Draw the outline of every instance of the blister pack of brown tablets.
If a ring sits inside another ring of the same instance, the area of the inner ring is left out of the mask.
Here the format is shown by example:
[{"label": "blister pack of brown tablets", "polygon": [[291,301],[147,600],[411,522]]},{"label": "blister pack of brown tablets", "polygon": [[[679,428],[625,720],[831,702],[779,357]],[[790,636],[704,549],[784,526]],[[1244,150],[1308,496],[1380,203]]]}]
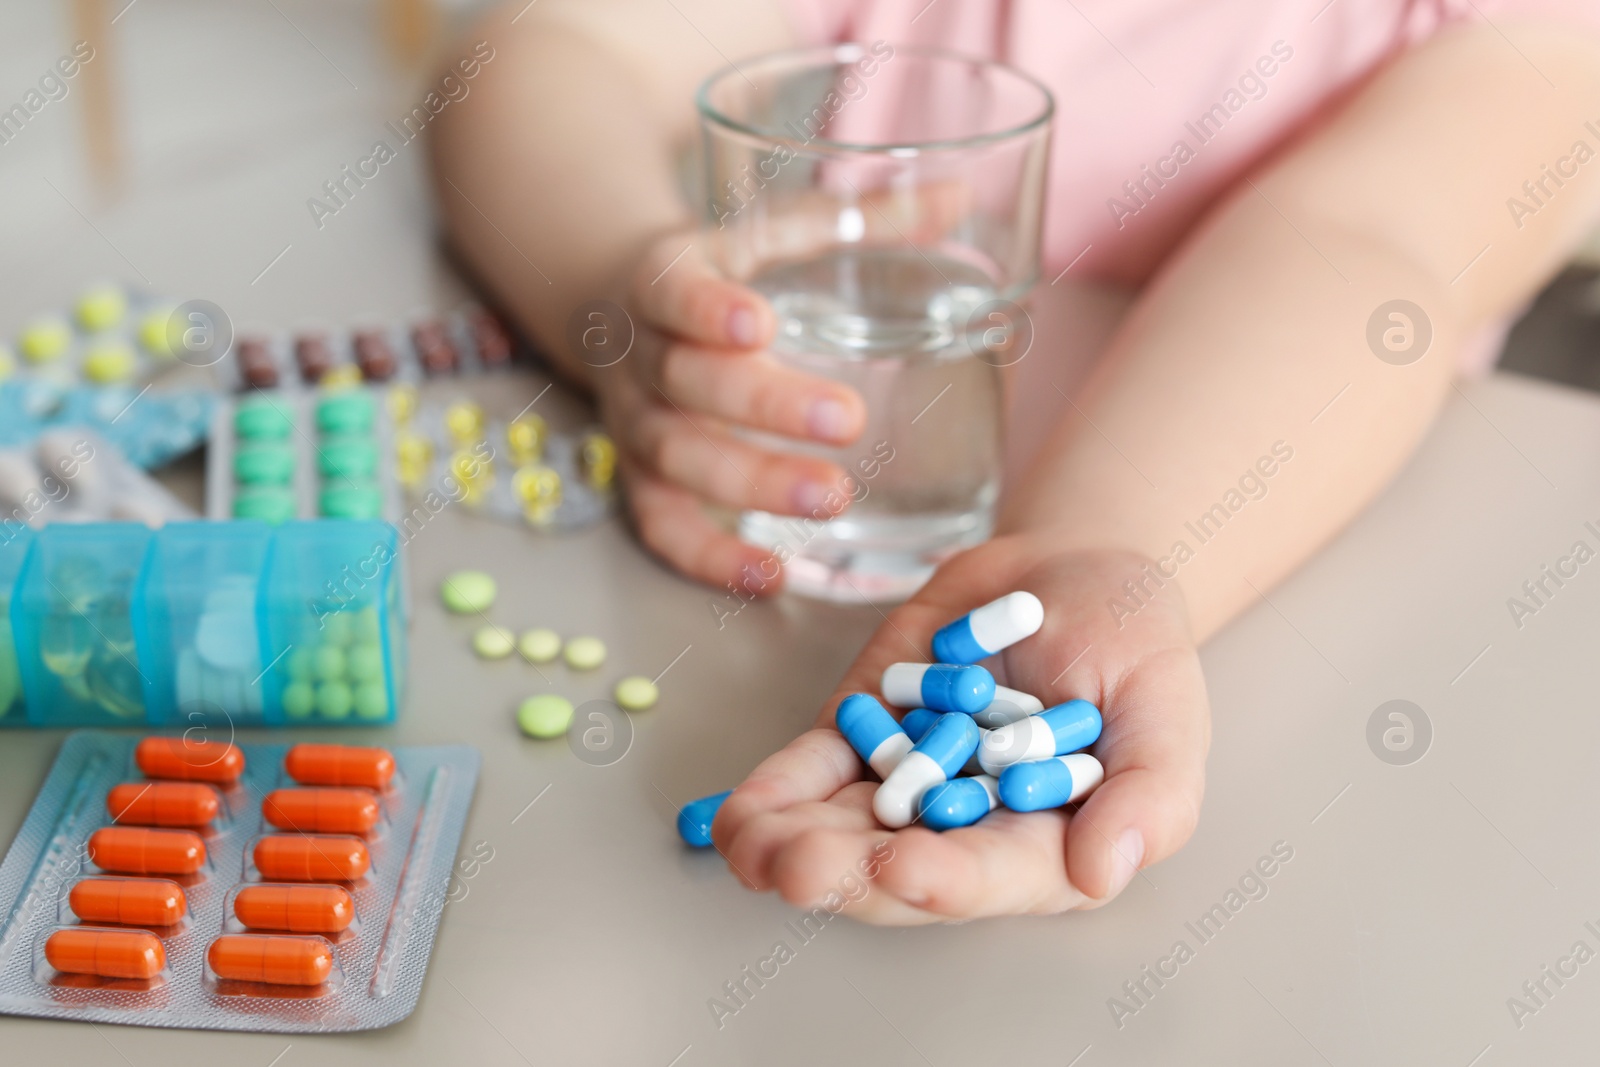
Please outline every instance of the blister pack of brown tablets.
[{"label": "blister pack of brown tablets", "polygon": [[373,1029],[397,1023],[414,1009],[445,900],[450,872],[474,792],[480,757],[470,746],[376,748],[338,745],[230,743],[191,735],[136,737],[81,730],[69,735],[0,870],[0,1013],[157,1027],[280,1032],[335,1032]]}]

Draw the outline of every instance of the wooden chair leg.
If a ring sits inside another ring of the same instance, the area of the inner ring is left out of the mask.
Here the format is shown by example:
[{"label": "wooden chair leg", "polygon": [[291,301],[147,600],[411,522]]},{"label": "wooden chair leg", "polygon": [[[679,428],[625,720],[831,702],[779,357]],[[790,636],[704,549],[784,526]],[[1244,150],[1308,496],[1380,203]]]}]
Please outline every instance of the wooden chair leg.
[{"label": "wooden chair leg", "polygon": [[86,40],[94,49],[94,60],[82,66],[77,86],[83,114],[83,137],[91,178],[103,196],[109,196],[120,186],[123,174],[122,131],[118,122],[113,89],[114,63],[111,21],[113,17],[107,0],[72,0],[72,22],[76,40]]},{"label": "wooden chair leg", "polygon": [[385,0],[383,7],[384,28],[391,55],[401,65],[414,66],[426,58],[438,21],[435,0]]}]

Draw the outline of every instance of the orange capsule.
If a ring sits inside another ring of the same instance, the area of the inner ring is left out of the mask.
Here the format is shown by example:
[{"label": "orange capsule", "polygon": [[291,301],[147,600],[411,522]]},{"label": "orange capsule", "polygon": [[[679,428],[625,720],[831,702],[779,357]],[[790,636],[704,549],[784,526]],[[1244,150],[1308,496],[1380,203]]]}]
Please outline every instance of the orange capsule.
[{"label": "orange capsule", "polygon": [[348,836],[268,835],[257,843],[254,850],[255,865],[265,880],[286,882],[353,881],[366,873],[370,865],[369,851],[361,840]]},{"label": "orange capsule", "polygon": [[212,970],[221,978],[284,985],[313,986],[325,983],[332,971],[332,952],[325,942],[317,938],[251,935],[224,935],[212,942],[207,955]]},{"label": "orange capsule", "polygon": [[182,827],[200,827],[208,825],[215,819],[219,809],[219,800],[215,789],[206,784],[182,782],[134,782],[115,785],[107,795],[107,808],[114,822],[127,825]]},{"label": "orange capsule", "polygon": [[348,788],[300,788],[275,790],[263,800],[263,815],[266,821],[280,829],[304,832],[339,833],[365,833],[376,824],[380,812],[376,796],[367,790]]},{"label": "orange capsule", "polygon": [[47,939],[44,950],[45,958],[53,968],[63,973],[86,974],[109,978],[148,979],[155,977],[165,966],[166,954],[160,939],[145,931],[105,931],[79,928],[58,930]]},{"label": "orange capsule", "polygon": [[383,748],[316,744],[298,744],[291,747],[285,759],[285,770],[300,785],[321,786],[355,786],[376,789],[384,789],[394,774],[395,764],[391,753]]},{"label": "orange capsule", "polygon": [[134,756],[142,773],[151,778],[187,781],[203,781],[232,784],[244,773],[245,761],[242,752],[233,744],[190,739],[186,737],[150,737],[139,741]]},{"label": "orange capsule", "polygon": [[172,881],[153,879],[89,878],[75,884],[69,894],[69,904],[75,916],[86,922],[107,922],[145,926],[171,926],[180,921],[186,910],[186,899],[183,889]]},{"label": "orange capsule", "polygon": [[277,930],[299,933],[334,934],[347,929],[354,917],[353,901],[349,893],[337,886],[299,885],[286,886],[254,885],[240,889],[234,898],[234,914],[247,928]]},{"label": "orange capsule", "polygon": [[193,831],[129,827],[105,827],[92,834],[87,845],[89,858],[101,869],[129,874],[181,875],[195,873],[203,865],[206,855],[205,843]]}]

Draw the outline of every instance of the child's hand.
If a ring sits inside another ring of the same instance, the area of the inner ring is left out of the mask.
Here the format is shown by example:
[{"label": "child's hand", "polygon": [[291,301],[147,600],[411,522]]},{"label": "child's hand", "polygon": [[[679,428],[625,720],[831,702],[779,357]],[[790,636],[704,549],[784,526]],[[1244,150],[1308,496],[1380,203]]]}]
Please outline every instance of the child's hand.
[{"label": "child's hand", "polygon": [[[1210,715],[1200,667],[1176,584],[1169,582],[1147,606],[1118,624],[1106,601],[1127,598],[1122,583],[1142,580],[1144,560],[1119,553],[1052,554],[1046,547],[1018,535],[994,540],[948,562],[912,601],[892,612],[851,668],[817,726],[762,763],[724,804],[714,825],[714,840],[736,875],[756,890],[775,889],[793,905],[814,906],[848,874],[877,867],[871,892],[851,907],[853,915],[874,923],[909,924],[1011,914],[1051,913],[1103,903],[1127,885],[1139,868],[1164,858],[1187,841],[1199,816]],[[1021,814],[998,808],[972,827],[937,833],[916,824],[894,833],[877,824],[870,807],[877,782],[833,726],[833,708],[848,692],[876,692],[883,667],[897,661],[927,661],[933,631],[982,603],[1019,588],[1038,594],[1047,612],[1041,631],[1003,653],[1009,686],[1039,697],[1048,707],[1074,697],[1090,700],[1103,711],[1104,732],[1092,751],[1106,767],[1106,781],[1072,814],[1070,809]],[[894,855],[879,849],[873,865],[873,849],[887,840]]]},{"label": "child's hand", "polygon": [[[633,351],[621,361],[592,372],[604,420],[620,447],[631,509],[643,542],[674,567],[699,580],[721,586],[761,567],[769,553],[740,541],[703,514],[701,504],[809,516],[840,483],[845,471],[826,460],[768,450],[734,434],[734,426],[830,445],[845,445],[861,434],[865,421],[864,403],[850,387],[783,367],[766,350],[774,335],[775,316],[763,297],[718,275],[703,256],[704,239],[693,233],[682,233],[657,241],[625,282],[625,304],[637,333]],[[766,581],[762,592],[775,592],[782,583]]]}]

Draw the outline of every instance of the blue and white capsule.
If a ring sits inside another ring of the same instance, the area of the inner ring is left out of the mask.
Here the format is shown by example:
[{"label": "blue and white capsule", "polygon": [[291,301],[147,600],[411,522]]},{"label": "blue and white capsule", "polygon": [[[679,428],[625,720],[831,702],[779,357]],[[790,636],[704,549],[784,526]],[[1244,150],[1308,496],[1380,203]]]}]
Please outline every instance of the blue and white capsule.
[{"label": "blue and white capsule", "polygon": [[858,693],[846,697],[836,709],[835,718],[837,728],[857,753],[880,778],[886,779],[906,754],[912,750],[914,742],[883,706],[869,694]]},{"label": "blue and white capsule", "polygon": [[998,780],[998,796],[1006,807],[1014,811],[1025,812],[1058,808],[1082,798],[1099,786],[1104,778],[1104,768],[1096,758],[1083,751],[1040,761],[1019,763],[1005,768]]},{"label": "blue and white capsule", "polygon": [[[940,713],[921,708],[908,711],[901,721],[901,725],[913,742],[919,741],[940,717]],[[981,771],[975,751],[958,772],[963,775],[978,775]]]},{"label": "blue and white capsule", "polygon": [[995,654],[1037,632],[1043,626],[1044,608],[1038,597],[1026,591],[1018,591],[1006,595],[971,612],[940,629],[934,636],[932,646],[935,659],[947,664],[971,664]]},{"label": "blue and white capsule", "polygon": [[909,708],[922,707],[941,712],[973,715],[988,707],[993,700],[996,687],[992,675],[982,667],[939,664],[897,663],[886,668],[881,678],[881,688],[885,701],[895,706]]},{"label": "blue and white capsule", "polygon": [[916,708],[906,713],[900,721],[900,725],[914,743],[920,741],[927,732],[938,720],[940,713],[924,708]]},{"label": "blue and white capsule", "polygon": [[711,826],[720,808],[733,790],[729,790],[692,801],[684,806],[678,815],[677,827],[681,838],[689,845],[696,848],[704,848],[712,845]]},{"label": "blue and white capsule", "polygon": [[977,724],[986,729],[995,729],[1039,713],[1045,709],[1040,698],[997,684],[994,696],[988,707],[973,716]]},{"label": "blue and white capsule", "polygon": [[1094,743],[1101,734],[1102,722],[1099,710],[1087,700],[1075,699],[1038,714],[985,733],[978,754],[979,764],[986,773],[997,775],[1013,764],[1042,760],[1080,750]]},{"label": "blue and white capsule", "polygon": [[997,779],[988,775],[957,778],[940,785],[935,785],[925,792],[918,804],[919,818],[924,825],[940,831],[972,825],[993,810],[1000,802]]},{"label": "blue and white capsule", "polygon": [[943,715],[886,778],[874,795],[873,810],[880,822],[893,830],[911,824],[916,805],[925,791],[954,777],[978,746],[981,732],[968,714],[953,713]]}]

